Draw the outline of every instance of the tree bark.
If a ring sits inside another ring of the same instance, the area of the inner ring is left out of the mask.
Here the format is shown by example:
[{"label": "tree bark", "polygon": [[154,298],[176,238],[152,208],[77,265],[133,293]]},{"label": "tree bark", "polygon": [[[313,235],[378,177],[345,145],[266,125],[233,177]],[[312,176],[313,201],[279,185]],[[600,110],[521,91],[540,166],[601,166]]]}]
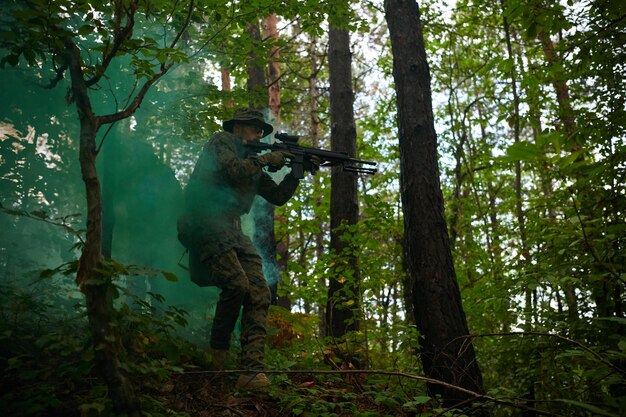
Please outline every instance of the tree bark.
[{"label": "tree bark", "polygon": [[270,49],[270,53],[268,67],[268,106],[276,121],[281,121],[281,98],[280,94],[281,86],[280,82],[281,72],[280,64],[279,60],[280,56],[280,49],[275,45],[278,38],[277,23],[277,14],[269,14],[264,21],[264,36],[273,43]]},{"label": "tree bark", "polygon": [[[226,66],[222,66],[220,70],[222,91],[228,93],[232,91],[230,70]],[[233,108],[233,103],[232,99],[225,99],[223,103],[225,108]]]},{"label": "tree bark", "polygon": [[[525,271],[528,261],[530,261],[530,253],[528,247],[526,232],[526,218],[523,208],[523,192],[521,176],[521,160],[515,161],[515,179],[514,183],[516,216],[519,228],[520,250],[517,261],[518,271],[521,273]],[[501,0],[503,30],[504,30],[508,56],[512,63],[510,73],[511,89],[513,97],[513,115],[514,143],[520,143],[520,101],[517,88],[517,72],[515,64],[515,57],[513,52],[510,25],[505,13],[506,7],[505,0]],[[524,397],[526,404],[530,407],[534,409],[535,399],[534,381],[532,381],[528,387],[528,391]],[[525,312],[532,311],[532,300],[533,290],[525,284]],[[524,417],[535,417],[535,412],[524,413]],[[526,324],[529,329],[533,324],[527,322]]]},{"label": "tree bark", "polygon": [[[268,59],[268,107],[276,125],[280,124],[281,120],[281,86],[280,82],[281,70],[279,59],[280,55],[280,49],[275,45],[278,39],[277,20],[277,14],[271,14],[265,17],[263,24],[264,36],[268,41],[272,42]],[[289,258],[289,235],[285,236],[283,241],[277,241],[274,226],[273,224],[271,230],[272,237],[275,247],[274,254],[277,270],[276,282],[271,286],[273,303],[290,310],[291,306],[291,300],[286,297],[278,295],[278,286],[282,284],[282,275],[286,271]],[[280,222],[285,221],[275,215],[275,207],[267,207],[267,215],[272,217],[272,221],[276,220]]]},{"label": "tree bark", "polygon": [[[280,277],[280,271],[277,259],[277,243],[275,235],[275,207],[263,199],[256,199],[252,213],[255,226],[253,241],[262,259],[264,273],[272,294],[272,303],[277,304],[277,284]],[[246,70],[248,75],[247,88],[250,95],[250,107],[258,109],[265,109],[269,101],[269,92],[266,87],[265,72],[255,51],[251,50],[248,54],[249,58]],[[254,42],[261,42],[261,34],[257,22],[247,24],[246,31]]]},{"label": "tree bark", "polygon": [[[515,207],[516,217],[519,229],[520,246],[517,261],[519,272],[524,271],[530,259],[526,230],[526,216],[523,209],[523,196],[524,192],[522,184],[522,173],[521,160],[515,161],[515,179],[514,183],[515,199]],[[503,27],[509,60],[512,62],[510,73],[511,90],[513,98],[513,112],[512,116],[514,141],[517,145],[520,141],[521,122],[520,117],[520,100],[517,85],[517,70],[514,64],[516,60],[513,52],[510,25],[504,12],[506,8],[505,0],[501,0],[501,6],[503,13]],[[525,299],[526,307],[530,307],[532,300],[532,289],[527,287],[525,290]]]},{"label": "tree bark", "polygon": [[[248,62],[246,68],[248,76],[247,87],[250,96],[249,107],[257,109],[263,109],[267,106],[268,98],[267,96],[265,75],[263,67],[259,63],[258,57],[254,47],[248,52]],[[246,27],[246,32],[252,40],[253,44],[261,41],[261,36],[258,22],[248,23]]]},{"label": "tree bark", "polygon": [[[102,156],[104,156],[104,162],[102,172],[103,224],[102,255],[106,258],[112,259],[114,230],[116,222],[115,210],[114,191],[113,187],[115,182],[114,158],[104,152]],[[108,160],[110,157],[111,161]]]},{"label": "tree bark", "polygon": [[[320,65],[318,61],[318,46],[317,38],[313,35],[310,40],[309,48],[309,57],[311,68],[311,73],[308,79],[309,105],[309,136],[311,140],[311,145],[316,148],[320,148],[320,133],[321,123],[319,114],[318,74],[320,69]],[[322,203],[322,193],[320,175],[312,176],[312,186],[315,194],[314,203],[314,217],[316,222],[319,226],[319,230],[314,234],[315,250],[315,258],[318,260],[322,258],[324,251],[324,231],[327,225],[319,214],[319,208]],[[320,328],[320,334],[326,334],[326,306],[319,302],[318,313]],[[327,288],[327,280],[323,275],[320,279],[321,288]]]},{"label": "tree bark", "polygon": [[96,134],[100,125],[100,119],[93,113],[81,65],[80,51],[69,38],[66,42],[66,57],[69,63],[72,96],[76,104],[80,125],[79,158],[82,176],[85,185],[87,205],[86,230],[86,237],[79,264],[76,281],[86,300],[87,315],[94,348],[96,367],[107,384],[116,411],[133,416],[141,416],[140,402],[129,379],[121,372],[119,360],[120,341],[111,325],[111,316],[113,309],[113,288],[111,277],[96,271],[102,264],[102,195],[96,167]]},{"label": "tree bark", "polygon": [[[559,112],[559,118],[569,141],[576,129],[574,113],[571,104],[569,89],[566,82],[563,78],[557,76],[553,76],[551,81],[555,90]],[[554,44],[548,33],[543,29],[538,32],[537,37],[541,44],[543,52],[549,67],[562,66],[562,60],[556,53]],[[572,143],[571,150],[574,151],[580,148],[580,144]]]},{"label": "tree bark", "polygon": [[[331,221],[331,252],[336,258],[338,268],[334,268],[329,280],[328,299],[326,310],[326,335],[340,338],[348,333],[359,329],[359,316],[360,306],[358,293],[359,273],[357,258],[352,251],[348,230],[342,227],[355,225],[358,221],[357,176],[351,172],[342,172],[340,167],[333,167],[331,173],[331,205],[330,209]],[[351,54],[349,44],[349,31],[335,27],[331,23],[329,35],[330,109],[331,131],[331,151],[345,152],[353,158],[356,154],[356,130],[353,111],[354,96],[352,86]]]},{"label": "tree bark", "polygon": [[[520,270],[523,268],[523,261],[529,259],[529,255],[527,245],[525,221],[525,216],[522,205],[523,201],[523,191],[521,183],[521,162],[516,160],[515,165],[515,183],[514,181],[516,216],[518,222],[521,246],[521,253],[518,259]],[[510,72],[511,90],[513,98],[513,109],[512,118],[514,141],[517,144],[520,140],[520,112],[519,107],[520,101],[517,89],[517,77],[515,65],[512,65]],[[512,63],[516,62],[512,47],[510,28],[507,17],[503,15],[503,28],[504,30],[508,56]],[[501,0],[501,4],[503,11],[505,8],[505,1]],[[525,257],[522,261],[521,256]]]},{"label": "tree bark", "polygon": [[[572,152],[578,151],[582,146],[575,141],[574,134],[576,127],[574,112],[571,105],[571,101],[569,93],[569,88],[563,75],[553,75],[551,81],[555,91],[557,100],[559,120],[561,129],[565,134],[566,143],[568,144],[568,150]],[[548,67],[563,66],[562,60],[556,52],[554,44],[548,33],[543,28],[537,33],[537,38],[540,42]],[[578,306],[578,302],[574,287],[570,284],[563,287],[568,308],[568,317],[573,324],[579,317]],[[553,74],[560,74],[558,71]],[[578,157],[582,160],[582,155]]]},{"label": "tree bark", "polygon": [[[482,377],[471,341],[465,315],[462,307],[460,292],[456,278],[445,220],[437,157],[437,142],[433,117],[429,67],[427,62],[418,7],[415,1],[384,0],[385,13],[390,35],[393,55],[393,73],[397,98],[400,157],[400,182],[404,219],[406,261],[410,295],[416,325],[423,338],[421,349],[421,359],[425,372],[430,377],[477,392],[482,393]],[[441,395],[445,406],[451,406],[473,399],[467,395],[446,387],[430,384],[428,388],[431,395]]]},{"label": "tree bark", "polygon": [[[133,98],[127,104],[124,109],[111,114],[96,116],[93,111],[89,96],[89,87],[97,85],[104,75],[110,63],[118,54],[120,46],[132,36],[138,2],[132,1],[125,7],[115,7],[114,19],[125,20],[124,27],[116,33],[114,46],[107,53],[102,55],[102,64],[91,78],[86,79],[82,67],[81,52],[73,39],[69,37],[63,40],[63,50],[71,83],[71,91],[68,96],[76,105],[80,125],[79,146],[79,159],[83,181],[85,185],[87,206],[85,242],[80,257],[76,278],[76,283],[85,296],[87,314],[95,357],[95,366],[102,376],[108,388],[115,413],[138,417],[142,415],[140,402],[129,379],[122,371],[120,364],[120,354],[123,350],[120,338],[113,323],[113,299],[115,291],[110,274],[100,272],[103,266],[102,243],[103,238],[102,193],[96,165],[98,150],[96,146],[96,135],[100,127],[129,117],[136,112],[149,90],[174,64],[173,59],[163,63],[139,88]],[[194,0],[189,3],[187,15],[182,28],[170,43],[170,48],[174,48],[189,24],[194,7]]]}]

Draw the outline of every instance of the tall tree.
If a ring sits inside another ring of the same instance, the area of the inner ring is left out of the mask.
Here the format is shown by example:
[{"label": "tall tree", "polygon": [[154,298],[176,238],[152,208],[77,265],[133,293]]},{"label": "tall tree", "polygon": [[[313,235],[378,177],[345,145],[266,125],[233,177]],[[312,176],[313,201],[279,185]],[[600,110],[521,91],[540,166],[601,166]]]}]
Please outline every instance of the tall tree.
[{"label": "tall tree", "polygon": [[[319,72],[322,67],[318,57],[318,40],[315,34],[310,36],[308,51],[309,56],[311,73],[307,79],[309,104],[308,108],[309,112],[309,136],[313,147],[320,147],[321,123],[319,112],[320,108],[320,94],[318,90],[319,78]],[[322,258],[324,250],[324,236],[325,222],[319,214],[319,209],[322,204],[322,182],[321,175],[316,175],[312,180],[312,187],[314,191],[314,214],[315,222],[318,226],[318,230],[314,232],[314,249],[315,257],[318,261]],[[326,308],[321,302],[318,308],[318,313],[320,320],[320,334],[326,334]],[[319,279],[321,288],[327,288],[326,278],[322,275]]]},{"label": "tall tree", "polygon": [[[502,20],[508,58],[510,62],[510,67],[509,74],[513,108],[511,114],[514,144],[520,144],[521,129],[520,98],[518,91],[518,79],[517,68],[515,64],[516,60],[513,49],[511,28],[507,16],[504,14]],[[522,162],[518,160],[514,162],[515,170],[515,179],[514,183],[515,197],[515,212],[519,231],[520,247],[517,262],[520,271],[524,270],[527,263],[530,259],[526,227],[526,218],[523,206],[524,192],[522,182]],[[529,287],[525,289],[526,308],[528,309],[532,303],[532,291]],[[501,5],[503,12],[506,10],[506,0],[501,0]]]},{"label": "tall tree", "polygon": [[263,109],[267,106],[268,98],[268,94],[266,88],[266,79],[263,67],[262,68],[260,58],[257,53],[257,48],[261,42],[261,35],[258,20],[253,21],[246,24],[246,32],[250,39],[247,64],[246,65],[246,71],[248,76],[247,81],[247,88],[249,95],[249,108]]},{"label": "tall tree", "polygon": [[[575,152],[580,150],[581,144],[576,142],[575,132],[576,128],[575,118],[566,77],[565,68],[562,58],[558,54],[548,31],[553,24],[556,30],[560,30],[564,20],[561,7],[557,4],[545,4],[543,0],[539,1],[529,4],[531,24],[538,29],[536,36],[541,46],[548,68],[548,75],[556,94],[558,119],[557,126],[563,133],[565,141],[569,150]],[[579,315],[575,289],[572,284],[565,284],[563,288],[568,309],[568,317],[573,324]],[[506,26],[508,25],[506,13],[503,17]],[[551,17],[546,19],[547,11]],[[582,153],[577,156],[582,159]]]},{"label": "tall tree", "polygon": [[[145,10],[147,6],[135,0],[126,3],[117,1],[110,5],[101,5],[101,10],[94,10],[90,4],[75,4],[71,2],[59,2],[42,7],[36,2],[12,6],[10,10],[23,31],[21,39],[10,39],[2,44],[10,52],[2,60],[16,66],[22,54],[30,65],[37,65],[36,56],[51,57],[56,75],[49,86],[57,86],[68,74],[70,82],[68,102],[75,104],[79,123],[79,158],[87,205],[86,235],[76,275],[76,283],[84,294],[97,367],[106,383],[117,411],[133,416],[140,416],[140,403],[132,385],[120,366],[120,339],[112,323],[114,290],[111,273],[106,273],[102,252],[103,231],[102,226],[102,192],[96,163],[99,147],[96,136],[100,128],[131,116],[139,108],[148,92],[183,56],[178,48],[178,43],[189,22],[194,7],[193,0],[188,5],[185,17],[176,16],[181,28],[167,44],[159,46],[154,39],[139,40],[135,32],[136,21],[159,11]],[[161,55],[157,65],[139,59],[133,62],[141,86],[131,90],[123,108],[104,115],[95,114],[92,98],[96,87],[107,78],[107,72],[118,58],[137,48],[137,42],[143,45],[147,54]],[[101,41],[88,37],[97,27]],[[94,63],[86,50],[98,55]],[[24,44],[31,45],[27,51]]]},{"label": "tall tree", "polygon": [[[393,54],[393,73],[397,98],[399,143],[400,147],[400,182],[404,219],[406,265],[408,269],[410,298],[416,326],[423,337],[421,348],[421,360],[427,374],[431,377],[459,386],[477,393],[483,393],[482,376],[477,363],[461,301],[460,293],[454,268],[444,214],[443,199],[440,185],[437,152],[437,141],[433,117],[429,67],[427,61],[418,4],[414,1],[386,0],[384,5]],[[444,386],[429,384],[429,391],[434,395],[441,394],[446,405],[454,405],[473,398],[466,393]]]},{"label": "tall tree", "polygon": [[[329,282],[325,329],[326,335],[341,338],[351,331],[358,330],[360,305],[359,298],[359,271],[357,258],[350,242],[350,226],[357,224],[359,213],[357,193],[357,176],[351,172],[342,172],[340,167],[333,167],[331,173],[331,236],[330,251],[337,259],[330,276]],[[356,128],[354,118],[354,95],[352,85],[352,64],[349,32],[337,23],[331,23],[329,31],[329,47],[328,58],[329,62],[331,150],[346,153],[353,158],[356,154]],[[339,4],[342,9],[347,4]]]},{"label": "tall tree", "polygon": [[276,13],[272,13],[264,18],[263,22],[264,36],[266,40],[272,43],[269,51],[268,64],[268,106],[273,116],[278,123],[281,119],[281,110],[280,83],[281,71],[279,57],[280,59],[280,49],[277,44],[278,34],[277,23],[278,19]]},{"label": "tall tree", "polygon": [[[281,80],[280,49],[277,44],[278,38],[278,27],[277,29],[278,18],[275,13],[271,13],[263,19],[263,34],[266,41],[271,43],[267,59],[268,63],[268,105],[271,119],[276,127],[281,123]],[[282,297],[278,295],[278,287],[282,280],[281,274],[286,270],[289,257],[289,235],[285,235],[282,240],[277,240],[274,224],[274,220],[283,221],[283,219],[275,215],[275,207],[271,205],[267,205],[266,210],[266,219],[272,222],[271,228],[265,232],[272,237],[267,240],[274,243],[274,259],[271,263],[276,267],[274,273],[274,281],[270,283],[270,287],[272,294],[272,299],[274,303],[288,309],[290,308],[290,301],[288,297]]]}]

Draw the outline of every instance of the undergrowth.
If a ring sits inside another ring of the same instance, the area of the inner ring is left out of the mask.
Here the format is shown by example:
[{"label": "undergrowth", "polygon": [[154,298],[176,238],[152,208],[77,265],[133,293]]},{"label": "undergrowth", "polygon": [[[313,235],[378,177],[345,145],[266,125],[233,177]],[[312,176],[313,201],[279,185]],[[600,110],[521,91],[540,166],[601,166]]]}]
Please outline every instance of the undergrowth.
[{"label": "undergrowth", "polygon": [[[361,335],[339,346],[318,336],[314,317],[292,313],[273,307],[270,311],[267,355],[268,375],[274,384],[259,393],[239,392],[233,388],[238,372],[218,374],[211,371],[211,359],[207,352],[183,337],[187,319],[186,311],[166,304],[162,296],[147,292],[140,298],[126,294],[124,303],[117,301],[114,323],[122,337],[121,367],[128,374],[141,397],[143,414],[150,417],[173,416],[243,416],[296,417],[452,416],[475,415],[516,416],[535,408],[541,409],[544,415],[563,416],[619,416],[626,410],[623,371],[625,343],[619,340],[616,351],[598,352],[565,338],[541,336],[539,342],[528,335],[518,341],[509,337],[497,343],[497,338],[482,339],[477,345],[483,354],[483,371],[489,385],[487,396],[498,401],[485,400],[463,410],[444,409],[439,398],[429,398],[416,351],[418,338],[412,335],[393,353],[365,347]],[[45,293],[5,285],[0,287],[0,409],[5,417],[63,416],[102,417],[114,416],[106,387],[94,370],[94,356],[82,301],[59,303]],[[523,389],[534,386],[536,398],[550,399],[531,403]],[[369,373],[355,373],[355,361],[368,364]],[[529,362],[523,358],[536,358]]]},{"label": "undergrowth", "polygon": [[[83,305],[79,303],[70,306],[46,303],[37,295],[24,289],[3,285],[0,291],[0,407],[4,416],[113,416],[106,386],[94,371],[94,355]],[[172,336],[174,329],[185,325],[185,312],[174,307],[164,306],[162,296],[148,293],[149,302],[131,296],[132,303],[121,306],[116,312],[114,323],[119,328],[124,348],[121,353],[121,368],[129,374],[141,392],[166,381],[171,373],[183,371],[180,366],[206,366],[208,359],[196,346],[177,336]],[[142,401],[146,415],[177,415],[163,406],[155,409],[155,401],[145,396]]]}]

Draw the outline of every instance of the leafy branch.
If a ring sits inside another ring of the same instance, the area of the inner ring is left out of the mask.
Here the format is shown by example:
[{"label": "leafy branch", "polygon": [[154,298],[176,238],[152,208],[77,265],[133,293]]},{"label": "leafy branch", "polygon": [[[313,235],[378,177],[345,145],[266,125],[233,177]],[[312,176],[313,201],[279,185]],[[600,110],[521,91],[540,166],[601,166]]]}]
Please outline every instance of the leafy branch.
[{"label": "leafy branch", "polygon": [[626,371],[608,361],[598,353],[580,342],[554,333],[536,332],[529,331],[531,332],[512,332],[492,333],[488,333],[469,335],[453,339],[447,344],[449,345],[460,339],[465,339],[461,348],[475,338],[502,336],[539,336],[556,338],[576,346],[588,353],[589,353],[605,365],[622,375],[626,375]]},{"label": "leafy branch", "polygon": [[176,62],[171,56],[171,52],[178,42],[190,23],[194,6],[194,0],[191,0],[189,4],[187,15],[182,28],[178,32],[168,49],[166,53],[167,59],[161,63],[159,71],[155,73],[144,83],[135,97],[125,109],[112,114],[100,116],[97,118],[100,125],[111,123],[130,117],[140,106],[144,98],[148,91]]},{"label": "leafy branch", "polygon": [[[123,7],[123,2],[118,2],[115,7],[114,17],[113,19],[115,23],[113,30],[114,36],[113,46],[109,50],[108,45],[105,48],[106,53],[104,54],[102,64],[96,67],[96,72],[93,77],[87,80],[86,83],[87,87],[97,84],[105,73],[114,57],[116,57],[123,43],[131,38],[135,22],[134,18],[138,5],[138,0],[134,0],[129,3],[128,7]],[[126,17],[126,21],[123,27],[121,26],[122,16],[122,11]]]},{"label": "leafy branch", "polygon": [[10,215],[23,217],[46,223],[63,228],[69,234],[75,237],[79,240],[79,244],[84,244],[83,236],[84,230],[81,229],[77,230],[73,228],[69,220],[75,218],[82,216],[78,213],[54,218],[50,218],[44,210],[38,210],[30,211],[5,208],[0,203],[0,210]]}]

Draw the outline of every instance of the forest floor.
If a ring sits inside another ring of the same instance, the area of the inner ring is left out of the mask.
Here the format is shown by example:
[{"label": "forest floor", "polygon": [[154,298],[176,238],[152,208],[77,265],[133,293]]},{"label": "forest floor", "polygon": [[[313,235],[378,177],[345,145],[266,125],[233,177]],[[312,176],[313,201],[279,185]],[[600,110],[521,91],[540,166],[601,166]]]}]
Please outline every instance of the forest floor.
[{"label": "forest floor", "polygon": [[287,380],[274,384],[270,387],[254,391],[239,391],[234,387],[237,375],[229,375],[200,373],[176,374],[155,393],[150,394],[171,410],[199,417],[288,417],[302,415],[367,416],[395,416],[416,415],[412,413],[406,413],[396,408],[392,409],[376,402],[371,393],[364,392],[358,383],[342,381],[323,382],[310,375],[293,375]]},{"label": "forest floor", "polygon": [[234,378],[223,376],[196,374],[182,374],[175,376],[162,387],[160,394],[162,402],[169,408],[178,412],[184,412],[192,416],[204,417],[239,416],[280,416],[285,415],[266,392],[262,391],[255,393],[238,393],[234,387]]},{"label": "forest floor", "polygon": [[[280,323],[271,328],[266,358],[268,365],[267,374],[272,383],[269,387],[253,392],[236,390],[235,383],[240,374],[227,362],[225,372],[212,372],[212,359],[205,349],[179,336],[170,322],[186,318],[177,310],[162,316],[154,314],[127,310],[117,325],[121,330],[124,349],[120,365],[140,397],[143,413],[148,417],[343,417],[414,416],[424,412],[432,402],[425,394],[424,382],[386,372],[350,373],[356,366],[336,360],[331,349],[327,349],[307,334],[289,330],[288,323]],[[115,415],[109,390],[96,369],[94,355],[85,321],[78,315],[67,321],[47,304],[41,304],[13,290],[0,293],[0,297],[17,302],[15,309],[24,316],[3,314],[0,301],[0,322],[0,417],[109,417]],[[412,363],[403,364],[398,369],[417,369]],[[379,358],[375,363],[390,363]],[[234,353],[231,362],[237,362]]]}]

